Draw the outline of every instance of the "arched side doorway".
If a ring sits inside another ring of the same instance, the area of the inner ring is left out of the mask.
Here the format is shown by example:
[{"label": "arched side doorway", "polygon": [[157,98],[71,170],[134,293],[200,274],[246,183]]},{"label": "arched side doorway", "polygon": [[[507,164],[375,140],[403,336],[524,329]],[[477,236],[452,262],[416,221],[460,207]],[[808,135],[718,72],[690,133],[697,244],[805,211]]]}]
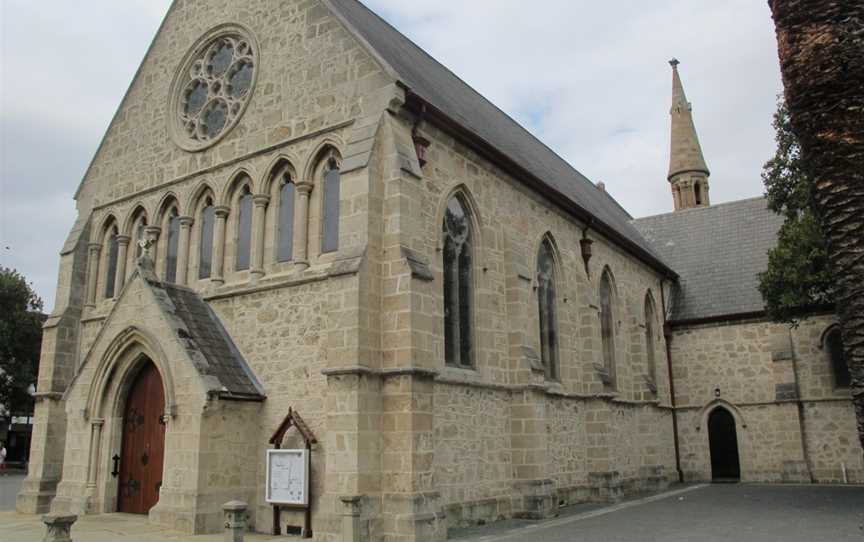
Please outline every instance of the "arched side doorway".
[{"label": "arched side doorway", "polygon": [[164,409],[165,404],[163,382],[158,370],[151,360],[147,360],[136,375],[129,389],[123,413],[117,508],[119,512],[146,514],[158,501],[160,488],[162,484],[165,434]]},{"label": "arched side doorway", "polygon": [[723,407],[717,407],[709,414],[708,425],[712,475],[712,480],[716,482],[736,482],[740,480],[740,466],[737,435],[735,420],[731,413]]}]

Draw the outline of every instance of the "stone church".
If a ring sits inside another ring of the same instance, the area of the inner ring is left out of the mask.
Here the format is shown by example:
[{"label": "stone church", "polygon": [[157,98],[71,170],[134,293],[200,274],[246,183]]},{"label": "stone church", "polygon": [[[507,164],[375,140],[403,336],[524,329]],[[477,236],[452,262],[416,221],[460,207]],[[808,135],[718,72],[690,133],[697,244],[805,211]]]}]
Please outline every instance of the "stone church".
[{"label": "stone church", "polygon": [[[449,528],[512,517],[550,518],[560,506],[661,489],[676,481],[863,482],[864,473],[839,337],[832,313],[815,314],[795,330],[767,321],[755,284],[780,224],[761,198],[711,205],[709,174],[674,60],[670,183],[675,212],[635,220],[610,196],[392,27],[356,0],[176,0],[166,16],[75,195],[78,217],[61,252],[57,305],[45,328],[29,474],[17,499],[18,512],[148,513],[150,522],[193,534],[221,531],[223,502],[247,501],[250,522],[258,532],[304,532],[321,541],[444,540]],[[309,443],[308,509],[268,503],[268,449],[302,449]]]}]

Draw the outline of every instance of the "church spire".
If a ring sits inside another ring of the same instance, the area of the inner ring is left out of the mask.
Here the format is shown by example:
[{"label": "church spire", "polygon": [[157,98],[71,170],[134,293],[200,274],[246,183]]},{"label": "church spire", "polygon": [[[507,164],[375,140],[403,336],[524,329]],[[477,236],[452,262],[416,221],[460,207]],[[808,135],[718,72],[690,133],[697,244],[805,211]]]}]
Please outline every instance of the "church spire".
[{"label": "church spire", "polygon": [[705,162],[692,117],[692,108],[686,97],[677,68],[679,61],[673,58],[669,61],[673,72],[672,106],[670,111],[671,123],[670,165],[667,179],[671,183],[675,210],[706,206],[709,206],[709,192],[708,177],[710,173]]}]

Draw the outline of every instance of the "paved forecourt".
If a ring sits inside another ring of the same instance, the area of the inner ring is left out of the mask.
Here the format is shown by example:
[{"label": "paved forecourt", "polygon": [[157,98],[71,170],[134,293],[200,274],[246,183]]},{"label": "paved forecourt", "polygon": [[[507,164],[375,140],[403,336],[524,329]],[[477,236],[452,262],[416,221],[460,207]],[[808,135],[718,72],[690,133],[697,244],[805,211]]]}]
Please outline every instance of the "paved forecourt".
[{"label": "paved forecourt", "polygon": [[843,486],[722,484],[692,486],[645,498],[602,507],[596,505],[562,510],[562,517],[545,522],[510,521],[479,528],[451,532],[451,539],[463,542],[581,542],[689,542],[695,540],[702,542],[861,542],[864,538],[864,486]]}]

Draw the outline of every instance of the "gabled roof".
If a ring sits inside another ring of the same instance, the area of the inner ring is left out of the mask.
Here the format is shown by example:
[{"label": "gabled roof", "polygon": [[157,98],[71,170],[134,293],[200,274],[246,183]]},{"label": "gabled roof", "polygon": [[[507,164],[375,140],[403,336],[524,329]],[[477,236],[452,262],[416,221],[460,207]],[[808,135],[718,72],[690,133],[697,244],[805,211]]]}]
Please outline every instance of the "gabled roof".
[{"label": "gabled roof", "polygon": [[672,300],[672,321],[696,320],[756,313],[764,310],[764,304],[758,289],[758,274],[767,268],[769,250],[776,245],[777,237],[783,218],[767,208],[767,203],[763,196],[701,208],[688,209],[634,220],[634,224],[653,245],[655,249],[679,274],[679,290]]},{"label": "gabled roof", "polygon": [[218,394],[226,398],[263,399],[263,393],[250,368],[213,310],[196,292],[188,288],[166,283],[154,282],[150,286],[163,290],[171,301],[170,305],[166,304],[163,308],[171,313],[185,325],[185,329],[179,328],[177,335],[184,343],[188,352],[193,353],[198,350],[206,362],[198,364],[199,371],[208,376],[216,378],[221,386]]},{"label": "gabled roof", "polygon": [[400,82],[413,94],[455,123],[475,138],[497,151],[535,179],[539,188],[568,210],[590,215],[594,222],[594,227],[629,249],[658,270],[674,276],[674,272],[659,257],[631,223],[629,215],[608,195],[602,192],[584,176],[520,125],[380,17],[356,0],[325,0],[325,3],[351,32],[370,49],[370,53]]}]

